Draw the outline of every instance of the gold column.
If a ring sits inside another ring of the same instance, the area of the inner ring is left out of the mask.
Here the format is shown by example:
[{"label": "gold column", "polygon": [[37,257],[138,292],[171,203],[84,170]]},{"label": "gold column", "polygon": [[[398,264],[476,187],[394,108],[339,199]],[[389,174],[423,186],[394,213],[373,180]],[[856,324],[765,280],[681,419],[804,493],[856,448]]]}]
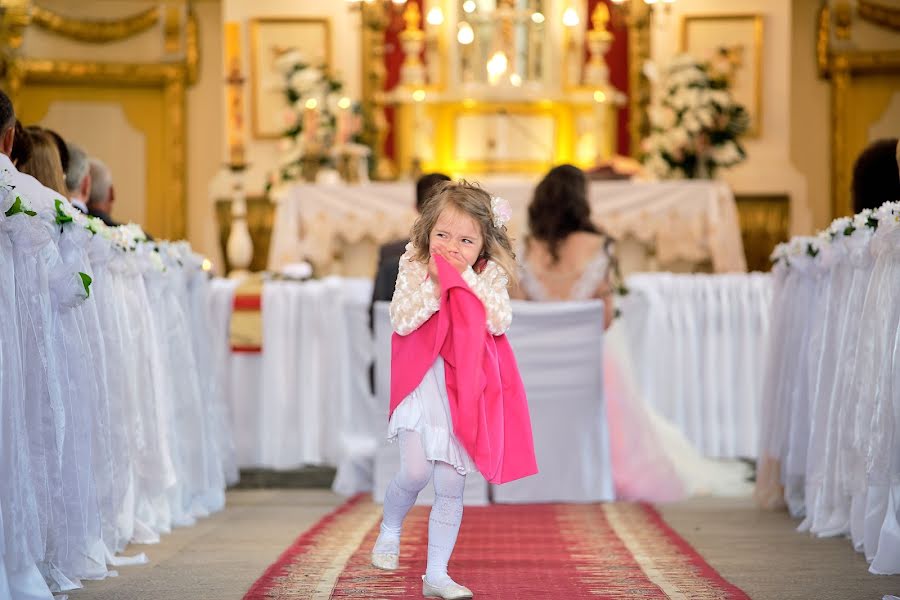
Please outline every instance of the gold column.
[{"label": "gold column", "polygon": [[628,54],[629,86],[628,96],[629,108],[629,125],[630,155],[637,158],[641,155],[640,141],[649,134],[649,123],[647,111],[651,98],[650,84],[642,70],[644,61],[649,59],[651,55],[651,38],[650,34],[651,18],[651,8],[642,2],[631,2],[629,6],[629,12],[626,22],[628,32],[629,50]]},{"label": "gold column", "polygon": [[831,64],[832,76],[832,154],[831,158],[833,178],[832,185],[832,206],[833,216],[838,217],[853,214],[852,201],[850,197],[850,176],[845,158],[847,143],[845,127],[845,120],[851,75],[849,62],[846,56],[836,56]]},{"label": "gold column", "polygon": [[373,152],[374,170],[374,178],[380,180],[395,179],[397,170],[390,158],[384,155],[384,146],[388,133],[388,125],[384,109],[384,83],[386,78],[384,37],[390,16],[391,4],[360,2],[362,37],[361,47],[363,71],[363,107],[367,120],[367,137]]}]

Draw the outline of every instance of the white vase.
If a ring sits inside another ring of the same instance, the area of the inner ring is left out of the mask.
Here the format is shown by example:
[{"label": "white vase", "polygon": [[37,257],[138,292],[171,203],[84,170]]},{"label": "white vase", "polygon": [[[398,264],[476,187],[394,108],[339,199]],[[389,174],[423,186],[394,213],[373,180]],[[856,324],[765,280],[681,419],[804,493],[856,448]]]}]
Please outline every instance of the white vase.
[{"label": "white vase", "polygon": [[337,185],[341,183],[340,175],[337,170],[330,168],[321,168],[316,175],[316,185]]}]

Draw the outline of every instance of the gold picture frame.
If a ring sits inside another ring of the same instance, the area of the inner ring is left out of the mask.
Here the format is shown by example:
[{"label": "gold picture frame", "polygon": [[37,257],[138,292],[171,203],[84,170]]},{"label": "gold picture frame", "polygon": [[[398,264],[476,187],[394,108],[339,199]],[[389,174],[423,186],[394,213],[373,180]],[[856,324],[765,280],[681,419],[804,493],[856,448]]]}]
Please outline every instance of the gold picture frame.
[{"label": "gold picture frame", "polygon": [[250,57],[252,117],[252,132],[255,139],[276,139],[280,137],[284,128],[282,116],[287,105],[282,92],[277,89],[282,77],[274,66],[274,60],[281,51],[288,49],[297,49],[314,65],[320,65],[329,70],[332,64],[332,37],[330,20],[326,17],[264,17],[250,20]]},{"label": "gold picture frame", "polygon": [[762,131],[763,115],[762,99],[764,22],[763,16],[756,14],[717,14],[715,15],[686,15],[682,17],[680,32],[680,50],[690,54],[698,60],[706,60],[712,57],[713,52],[723,47],[736,50],[742,60],[736,70],[731,92],[734,98],[745,107],[750,116],[749,137],[759,137]]}]

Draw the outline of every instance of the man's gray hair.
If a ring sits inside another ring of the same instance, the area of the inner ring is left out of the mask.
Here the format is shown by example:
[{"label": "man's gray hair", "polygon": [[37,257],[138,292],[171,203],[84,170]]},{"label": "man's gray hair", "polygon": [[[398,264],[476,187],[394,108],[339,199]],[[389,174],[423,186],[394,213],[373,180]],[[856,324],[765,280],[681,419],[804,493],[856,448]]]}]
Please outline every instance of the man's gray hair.
[{"label": "man's gray hair", "polygon": [[90,165],[91,183],[91,189],[89,202],[94,204],[106,201],[110,189],[112,185],[112,178],[111,173],[107,165],[97,158],[91,157],[89,161]]},{"label": "man's gray hair", "polygon": [[71,143],[67,143],[69,158],[68,168],[65,174],[65,180],[66,186],[70,194],[77,191],[85,177],[88,175],[89,169],[88,157],[84,150],[78,145]]}]

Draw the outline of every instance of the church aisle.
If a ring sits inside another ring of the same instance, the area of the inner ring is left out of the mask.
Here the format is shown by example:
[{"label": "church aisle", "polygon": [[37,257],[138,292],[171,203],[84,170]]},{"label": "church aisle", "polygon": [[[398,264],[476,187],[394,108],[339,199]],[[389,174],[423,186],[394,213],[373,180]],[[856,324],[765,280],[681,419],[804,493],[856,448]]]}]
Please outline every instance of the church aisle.
[{"label": "church aisle", "polygon": [[[86,589],[71,594],[72,600],[158,600],[195,599],[240,600],[246,590],[299,534],[344,501],[325,490],[242,490],[229,492],[227,509],[191,528],[176,530],[157,546],[131,547],[130,552],[147,551],[151,560],[148,566],[120,568],[118,577],[99,582],[87,582]],[[720,574],[748,593],[755,600],[877,600],[887,593],[900,591],[900,577],[876,577],[867,574],[862,558],[851,550],[844,539],[815,540],[793,531],[793,523],[786,514],[757,511],[749,499],[698,499],[660,509],[669,524],[695,547]]]}]

